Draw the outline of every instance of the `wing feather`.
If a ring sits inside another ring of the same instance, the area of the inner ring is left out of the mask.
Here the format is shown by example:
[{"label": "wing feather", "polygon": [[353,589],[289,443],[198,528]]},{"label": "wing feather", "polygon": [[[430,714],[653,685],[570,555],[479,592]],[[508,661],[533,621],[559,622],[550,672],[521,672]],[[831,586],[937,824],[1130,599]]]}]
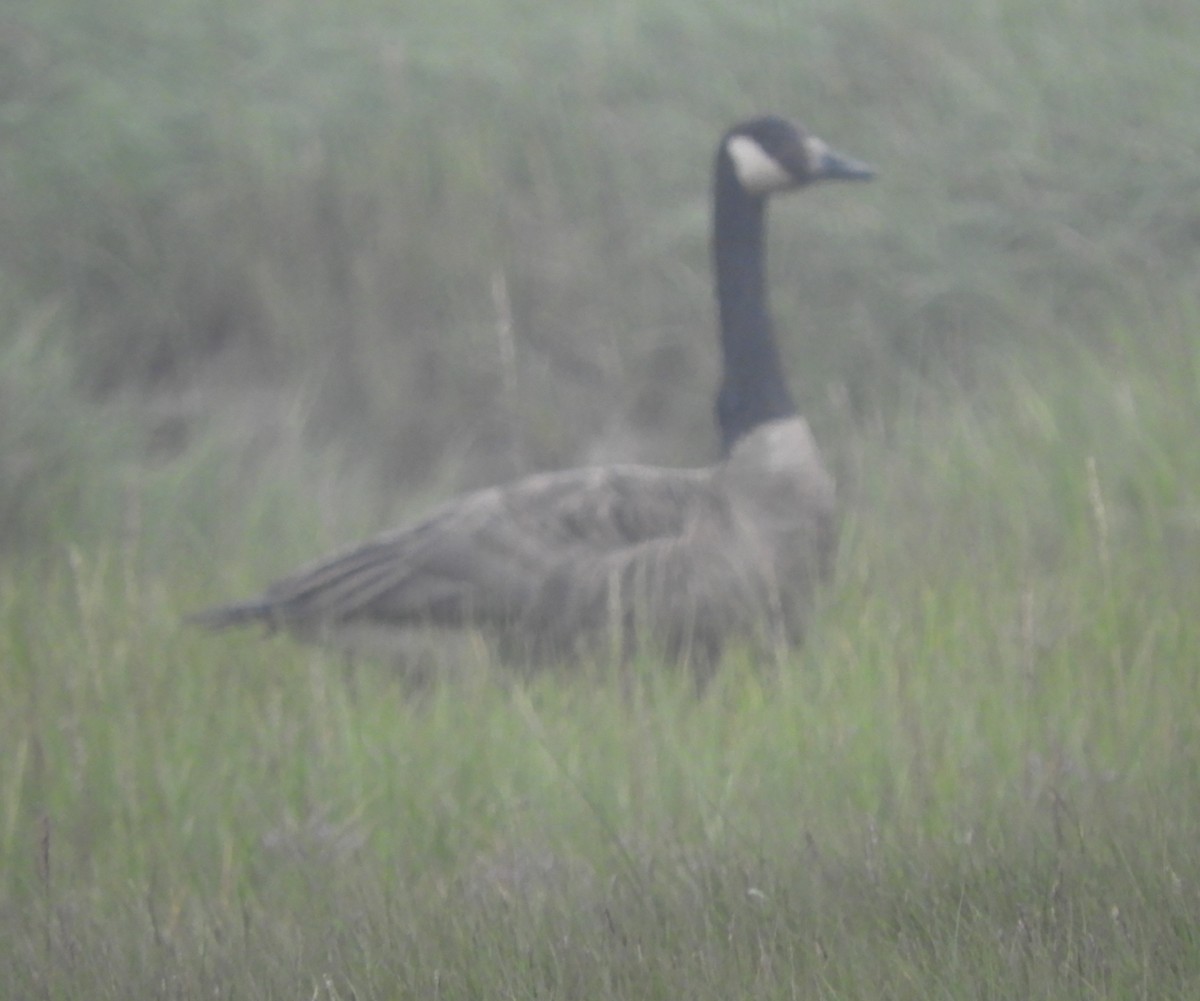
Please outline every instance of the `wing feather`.
[{"label": "wing feather", "polygon": [[636,466],[616,466],[537,475],[506,486],[477,491],[444,505],[416,525],[381,535],[362,545],[305,568],[271,585],[261,599],[202,611],[195,619],[214,628],[260,620],[272,626],[306,631],[352,624],[457,626],[470,623],[508,628],[537,615],[537,602],[546,602],[565,567],[612,559],[644,545],[665,542],[681,535],[697,511],[710,504],[711,470],[675,470]]}]

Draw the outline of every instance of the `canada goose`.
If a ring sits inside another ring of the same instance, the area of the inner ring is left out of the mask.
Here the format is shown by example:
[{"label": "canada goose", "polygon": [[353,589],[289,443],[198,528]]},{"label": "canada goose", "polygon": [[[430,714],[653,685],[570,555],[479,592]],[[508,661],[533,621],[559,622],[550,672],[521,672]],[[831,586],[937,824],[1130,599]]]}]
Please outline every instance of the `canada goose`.
[{"label": "canada goose", "polygon": [[568,657],[587,649],[628,651],[645,640],[671,658],[691,658],[702,670],[713,666],[727,636],[736,635],[794,645],[800,641],[816,582],[828,574],[836,540],[834,483],[785,383],[766,303],[764,245],[766,198],[823,179],[868,180],[874,172],[786,120],[768,115],[735,126],[721,138],[715,158],[712,250],[724,371],[715,406],[725,456],[717,465],[697,470],[624,465],[540,474],[450,500],[420,523],[391,532],[272,584],[259,599],[202,610],[192,620],[216,629],[257,621],[307,638],[334,639],[344,628],[481,627],[497,635],[505,652],[534,660]]}]

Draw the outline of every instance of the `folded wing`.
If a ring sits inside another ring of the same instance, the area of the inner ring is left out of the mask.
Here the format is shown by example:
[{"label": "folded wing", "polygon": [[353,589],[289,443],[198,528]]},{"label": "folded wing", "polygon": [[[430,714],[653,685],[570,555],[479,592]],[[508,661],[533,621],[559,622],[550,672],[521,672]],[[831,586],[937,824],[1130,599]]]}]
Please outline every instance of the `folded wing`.
[{"label": "folded wing", "polygon": [[618,564],[649,545],[670,545],[687,533],[689,525],[712,514],[711,470],[676,470],[636,466],[618,466],[536,475],[506,486],[477,491],[440,507],[421,523],[384,535],[274,583],[260,599],[203,610],[193,620],[216,629],[256,621],[302,633],[325,632],[343,625],[458,627],[469,624],[504,629],[531,626],[555,633],[553,608],[581,567]]}]

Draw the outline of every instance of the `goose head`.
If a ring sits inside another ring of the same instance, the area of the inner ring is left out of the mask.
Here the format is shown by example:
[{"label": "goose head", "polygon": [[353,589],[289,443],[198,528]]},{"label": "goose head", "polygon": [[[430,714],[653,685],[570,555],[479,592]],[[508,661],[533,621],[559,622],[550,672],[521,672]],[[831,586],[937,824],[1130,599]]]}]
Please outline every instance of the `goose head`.
[{"label": "goose head", "polygon": [[839,153],[795,123],[777,116],[762,116],[735,126],[724,134],[717,149],[714,174],[713,255],[723,373],[716,404],[716,417],[726,455],[739,438],[766,422],[794,416],[799,413],[782,374],[779,353],[773,337],[766,292],[765,217],[769,196],[800,188],[821,180],[869,180],[875,173],[867,164]]},{"label": "goose head", "polygon": [[726,134],[721,145],[721,155],[727,159],[734,180],[747,195],[761,197],[790,190],[824,179],[869,180],[875,176],[874,170],[865,163],[839,153],[797,124],[779,116],[763,116],[737,125]]}]

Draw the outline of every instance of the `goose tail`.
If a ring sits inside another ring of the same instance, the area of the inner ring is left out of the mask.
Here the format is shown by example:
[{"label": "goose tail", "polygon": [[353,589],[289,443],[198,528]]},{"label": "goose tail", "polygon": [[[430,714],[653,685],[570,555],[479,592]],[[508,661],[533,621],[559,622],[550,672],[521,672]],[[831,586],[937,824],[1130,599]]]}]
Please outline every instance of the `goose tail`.
[{"label": "goose tail", "polygon": [[271,625],[273,607],[270,603],[260,600],[253,600],[210,607],[185,616],[184,622],[213,631],[220,631],[253,623],[262,622]]}]

